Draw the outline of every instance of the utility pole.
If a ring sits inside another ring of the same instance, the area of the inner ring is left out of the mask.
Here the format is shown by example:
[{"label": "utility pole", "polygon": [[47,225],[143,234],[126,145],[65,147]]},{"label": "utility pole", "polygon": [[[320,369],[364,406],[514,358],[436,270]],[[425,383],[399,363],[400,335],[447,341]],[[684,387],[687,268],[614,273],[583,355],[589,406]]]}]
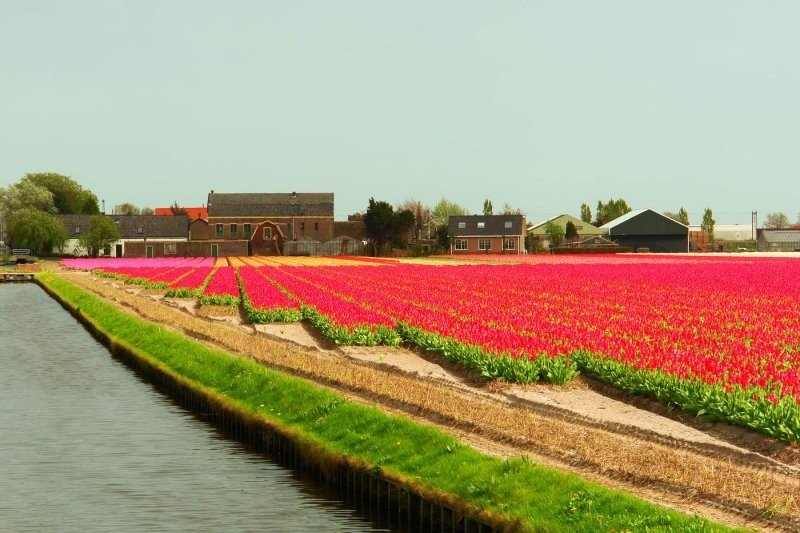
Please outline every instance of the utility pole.
[{"label": "utility pole", "polygon": [[753,211],[752,213],[751,211],[751,221],[752,229],[751,238],[752,240],[756,240],[757,217],[757,211]]}]

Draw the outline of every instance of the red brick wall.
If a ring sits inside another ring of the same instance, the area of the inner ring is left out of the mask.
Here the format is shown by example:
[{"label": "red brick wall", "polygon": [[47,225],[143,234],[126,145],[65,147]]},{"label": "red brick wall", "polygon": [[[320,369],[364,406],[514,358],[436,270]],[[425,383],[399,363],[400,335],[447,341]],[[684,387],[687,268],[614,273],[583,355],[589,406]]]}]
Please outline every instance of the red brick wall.
[{"label": "red brick wall", "polygon": [[[146,241],[138,241],[134,242],[128,241],[124,242],[123,247],[123,257],[142,258],[146,257],[146,246],[152,246],[153,250],[153,257],[185,257],[189,255],[189,243],[186,241],[165,241],[150,240]],[[165,243],[176,244],[176,254],[165,254]]]},{"label": "red brick wall", "polygon": [[[467,250],[455,250],[455,240],[458,240],[459,238],[454,239],[454,243],[452,248],[453,254],[515,254],[522,253],[524,248],[524,239],[520,239],[515,250],[503,250],[504,238],[498,237],[487,237],[483,238],[473,237],[464,237],[463,239],[467,241]],[[489,239],[491,242],[491,249],[487,251],[479,249],[479,239]]]},{"label": "red brick wall", "polygon": [[[294,217],[295,229],[298,238],[304,236],[323,241],[331,240],[334,235],[333,227],[334,227],[333,217]],[[216,224],[223,224],[223,239],[231,239],[230,232],[230,224],[235,223],[238,227],[238,238],[244,238],[243,224],[250,223],[254,231],[256,227],[266,220],[264,217],[209,217],[209,228],[210,238],[216,238]],[[292,217],[269,217],[269,221],[288,228],[292,221]],[[285,233],[287,238],[291,238],[287,229]]]},{"label": "red brick wall", "polygon": [[206,220],[196,220],[190,223],[190,240],[208,240],[213,238],[212,232]]}]

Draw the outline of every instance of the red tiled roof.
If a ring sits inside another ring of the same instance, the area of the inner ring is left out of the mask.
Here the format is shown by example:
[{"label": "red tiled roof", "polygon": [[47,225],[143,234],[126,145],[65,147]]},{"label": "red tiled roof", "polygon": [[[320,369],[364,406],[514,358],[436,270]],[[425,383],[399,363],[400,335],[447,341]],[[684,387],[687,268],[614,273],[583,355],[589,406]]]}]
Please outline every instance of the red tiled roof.
[{"label": "red tiled roof", "polygon": [[[180,207],[180,209],[185,210],[190,220],[195,220],[199,218],[208,219],[208,211],[206,207]],[[165,208],[155,208],[155,215],[165,216],[169,216],[173,215],[172,209],[170,206]]]}]

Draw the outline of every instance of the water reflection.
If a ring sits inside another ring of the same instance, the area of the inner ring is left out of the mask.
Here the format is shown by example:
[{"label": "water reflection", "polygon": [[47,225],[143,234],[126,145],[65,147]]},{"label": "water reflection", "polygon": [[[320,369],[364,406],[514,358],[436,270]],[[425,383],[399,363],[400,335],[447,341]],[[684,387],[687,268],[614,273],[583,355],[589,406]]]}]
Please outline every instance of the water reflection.
[{"label": "water reflection", "polygon": [[39,287],[31,284],[0,286],[0,530],[115,530],[336,531],[374,531],[368,520],[329,498],[325,491],[234,442],[220,438],[216,431],[150,388],[118,362]]}]

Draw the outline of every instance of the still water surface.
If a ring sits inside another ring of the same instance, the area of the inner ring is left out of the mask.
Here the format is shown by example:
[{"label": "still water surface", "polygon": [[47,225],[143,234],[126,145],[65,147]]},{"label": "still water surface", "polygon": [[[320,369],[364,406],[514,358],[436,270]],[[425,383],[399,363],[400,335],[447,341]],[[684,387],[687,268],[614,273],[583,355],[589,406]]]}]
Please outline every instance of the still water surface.
[{"label": "still water surface", "polygon": [[172,403],[119,363],[65,311],[41,289],[34,284],[0,285],[0,531],[54,530],[61,531],[144,531],[160,530],[209,531],[374,531],[368,520],[334,500],[323,489],[275,464],[263,455],[247,451],[237,443],[222,438],[216,430]]}]

